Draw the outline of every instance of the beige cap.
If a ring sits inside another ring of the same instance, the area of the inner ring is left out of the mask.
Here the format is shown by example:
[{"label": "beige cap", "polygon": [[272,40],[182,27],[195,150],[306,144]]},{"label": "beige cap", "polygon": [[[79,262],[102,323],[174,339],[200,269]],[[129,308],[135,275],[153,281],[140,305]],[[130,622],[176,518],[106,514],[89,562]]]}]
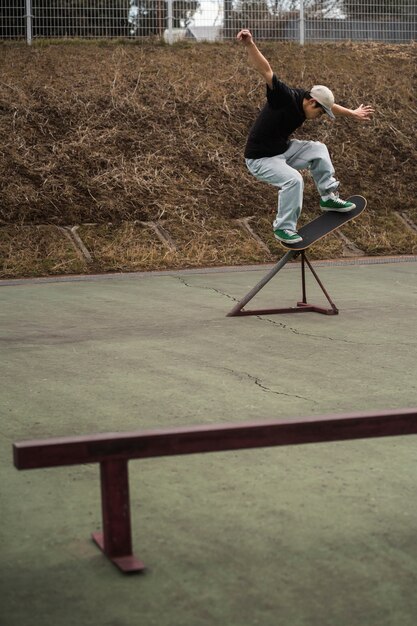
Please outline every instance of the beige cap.
[{"label": "beige cap", "polygon": [[335,102],[334,96],[332,92],[328,87],[321,85],[315,85],[310,91],[310,96],[315,100],[322,106],[326,113],[331,119],[336,119],[331,109]]}]

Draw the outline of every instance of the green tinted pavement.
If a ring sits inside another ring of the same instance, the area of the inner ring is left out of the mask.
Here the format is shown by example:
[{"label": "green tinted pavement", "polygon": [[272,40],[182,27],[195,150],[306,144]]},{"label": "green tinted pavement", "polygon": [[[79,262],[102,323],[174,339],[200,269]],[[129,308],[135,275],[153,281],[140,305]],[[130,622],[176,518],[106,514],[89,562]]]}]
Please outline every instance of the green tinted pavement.
[{"label": "green tinted pavement", "polygon": [[[273,419],[417,406],[416,324],[417,264],[413,261],[392,263],[324,265],[316,269],[341,312],[337,317],[311,313],[228,318],[225,313],[266,273],[267,268],[108,276],[60,280],[4,282],[0,284],[1,333],[0,502],[1,517],[0,618],[1,626],[249,626],[415,626],[417,611],[417,517],[415,436],[132,461],[130,475],[134,551],[149,568],[146,574],[123,577],[98,551],[88,537],[101,526],[99,474],[97,465],[17,472],[12,463],[11,442],[22,439],[195,424]],[[247,307],[293,306],[299,297],[299,269],[287,266]],[[308,279],[308,300],[321,305],[324,297]]]}]

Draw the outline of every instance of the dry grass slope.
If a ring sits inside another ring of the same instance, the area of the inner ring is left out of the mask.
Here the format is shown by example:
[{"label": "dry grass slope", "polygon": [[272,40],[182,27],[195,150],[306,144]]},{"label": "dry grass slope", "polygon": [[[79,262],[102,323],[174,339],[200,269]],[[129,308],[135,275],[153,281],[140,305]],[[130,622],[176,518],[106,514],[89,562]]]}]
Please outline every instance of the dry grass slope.
[{"label": "dry grass slope", "polygon": [[[247,132],[264,98],[264,87],[254,72],[247,67],[245,51],[235,44],[176,45],[171,47],[149,43],[138,45],[76,43],[28,47],[18,44],[1,44],[0,71],[0,118],[2,145],[0,152],[1,201],[0,206],[2,277],[82,272],[117,271],[264,262],[273,260],[280,250],[271,238],[270,227],[276,203],[275,191],[253,179],[246,170],[242,155]],[[324,141],[330,149],[344,194],[360,193],[368,197],[369,211],[342,232],[366,255],[417,253],[417,233],[395,213],[401,211],[411,225],[417,223],[415,122],[417,113],[414,96],[416,45],[396,46],[344,43],[300,46],[287,43],[260,44],[276,72],[290,85],[308,87],[317,82],[330,85],[341,105],[373,104],[378,112],[372,122],[363,126],[348,120],[305,124],[298,136]],[[335,257],[347,254],[346,241],[333,236],[315,248],[315,257]],[[311,181],[306,182],[304,222],[317,214],[317,196]],[[73,238],[56,226],[75,226],[92,259],[85,258]],[[268,246],[261,246],[237,220],[253,215],[252,229]],[[163,226],[171,238],[171,244],[159,236],[155,224]]]}]

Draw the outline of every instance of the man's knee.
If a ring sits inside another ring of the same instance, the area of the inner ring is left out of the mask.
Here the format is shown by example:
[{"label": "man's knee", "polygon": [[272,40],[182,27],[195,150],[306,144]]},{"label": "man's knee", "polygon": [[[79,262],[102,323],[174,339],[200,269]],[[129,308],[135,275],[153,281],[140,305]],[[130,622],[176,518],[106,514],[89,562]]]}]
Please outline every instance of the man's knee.
[{"label": "man's knee", "polygon": [[323,159],[330,160],[330,157],[329,152],[327,146],[323,143],[318,141],[314,141],[313,143],[312,141],[313,147],[313,159],[321,158]]},{"label": "man's knee", "polygon": [[289,189],[299,189],[303,192],[304,186],[304,180],[302,175],[296,170],[294,170],[294,171],[282,187],[284,190],[284,188]]}]

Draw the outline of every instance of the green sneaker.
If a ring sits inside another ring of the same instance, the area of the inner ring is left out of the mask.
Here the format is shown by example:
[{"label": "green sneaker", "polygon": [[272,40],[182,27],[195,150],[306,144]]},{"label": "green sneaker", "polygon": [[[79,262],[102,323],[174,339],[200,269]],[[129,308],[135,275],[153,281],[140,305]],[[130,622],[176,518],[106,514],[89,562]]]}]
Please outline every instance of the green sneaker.
[{"label": "green sneaker", "polygon": [[326,200],[320,199],[320,208],[325,211],[348,212],[356,208],[355,204],[351,202],[341,200],[337,195],[333,193]]},{"label": "green sneaker", "polygon": [[302,241],[302,237],[296,232],[288,229],[274,229],[274,235],[277,240],[286,243],[298,243]]}]

